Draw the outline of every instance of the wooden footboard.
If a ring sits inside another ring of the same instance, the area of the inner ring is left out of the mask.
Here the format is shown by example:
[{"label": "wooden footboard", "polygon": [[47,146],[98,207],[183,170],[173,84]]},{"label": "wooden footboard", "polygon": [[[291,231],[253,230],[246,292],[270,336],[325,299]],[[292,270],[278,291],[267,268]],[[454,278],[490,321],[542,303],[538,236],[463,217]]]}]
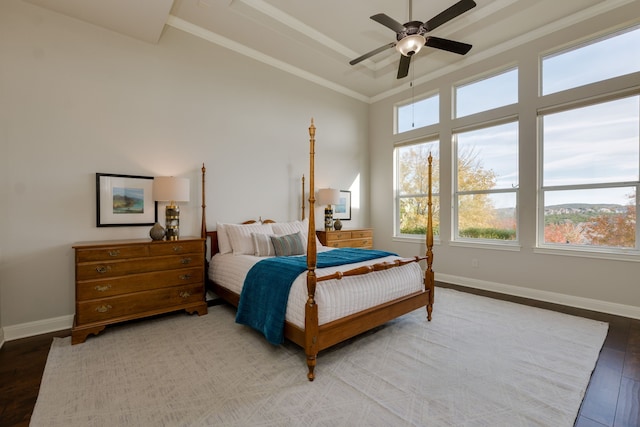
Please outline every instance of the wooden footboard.
[{"label": "wooden footboard", "polygon": [[[426,241],[426,255],[400,259],[393,262],[382,262],[370,266],[357,268],[320,277],[316,277],[317,255],[315,224],[314,169],[315,145],[315,127],[312,119],[309,129],[310,141],[309,201],[309,212],[307,244],[307,272],[306,276],[307,298],[305,305],[305,325],[303,329],[286,321],[284,332],[285,338],[304,348],[306,356],[308,371],[307,376],[310,381],[314,381],[317,356],[319,352],[336,344],[379,326],[393,319],[422,307],[426,307],[427,319],[431,321],[434,301],[434,273],[432,267],[433,259],[432,194],[432,156],[428,157],[428,211]],[[318,308],[315,298],[316,287],[323,281],[366,274],[377,271],[386,270],[419,261],[426,261],[426,269],[424,275],[424,289],[394,300],[323,325],[319,325]],[[210,257],[218,252],[217,231],[206,231],[205,219],[205,168],[203,163],[202,172],[202,237],[208,237]],[[236,307],[239,303],[239,295],[211,281],[207,278],[207,286],[220,297]],[[304,202],[301,214],[304,220]],[[304,201],[304,176],[302,185]]]}]

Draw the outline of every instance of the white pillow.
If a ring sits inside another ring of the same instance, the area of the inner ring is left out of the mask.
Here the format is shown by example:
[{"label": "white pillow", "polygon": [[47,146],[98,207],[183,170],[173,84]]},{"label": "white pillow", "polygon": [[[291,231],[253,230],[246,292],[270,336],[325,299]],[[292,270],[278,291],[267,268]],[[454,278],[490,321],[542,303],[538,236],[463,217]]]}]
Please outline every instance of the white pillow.
[{"label": "white pillow", "polygon": [[231,245],[232,249],[234,255],[245,254],[250,255],[254,255],[254,248],[251,233],[262,234],[273,234],[271,224],[265,224],[256,223],[252,224],[225,224],[225,228],[227,232]]},{"label": "white pillow", "polygon": [[[306,218],[300,222],[300,220],[283,223],[272,223],[274,233],[277,235],[283,235],[294,234],[298,232],[302,232],[303,242],[305,249],[306,253],[308,230],[308,219]],[[316,234],[316,246],[321,247],[323,246],[319,240]]]},{"label": "white pillow", "polygon": [[231,245],[226,229],[226,224],[218,222],[216,226],[218,242],[219,253],[224,254],[231,253],[232,249]]},{"label": "white pillow", "polygon": [[253,255],[260,257],[274,256],[276,255],[274,247],[271,240],[271,234],[265,234],[251,233],[253,243],[254,251]]}]

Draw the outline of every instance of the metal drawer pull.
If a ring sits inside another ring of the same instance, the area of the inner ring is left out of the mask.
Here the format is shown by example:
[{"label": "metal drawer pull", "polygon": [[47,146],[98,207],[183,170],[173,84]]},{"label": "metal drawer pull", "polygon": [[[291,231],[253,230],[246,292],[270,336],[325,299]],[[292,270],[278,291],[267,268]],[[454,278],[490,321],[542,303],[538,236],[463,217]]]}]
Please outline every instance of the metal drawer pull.
[{"label": "metal drawer pull", "polygon": [[184,258],[180,260],[181,264],[188,264],[193,260],[190,258]]},{"label": "metal drawer pull", "polygon": [[183,247],[181,246],[174,246],[173,249],[174,252],[179,252],[183,250]]},{"label": "metal drawer pull", "polygon": [[109,266],[100,265],[95,268],[95,269],[97,273],[103,274],[111,271],[111,267]]},{"label": "metal drawer pull", "polygon": [[100,313],[104,313],[108,311],[112,308],[112,306],[107,304],[108,305],[104,305],[98,306],[95,310],[95,311]]},{"label": "metal drawer pull", "polygon": [[100,292],[104,292],[112,288],[111,284],[107,284],[109,285],[97,285],[93,288],[97,291]]},{"label": "metal drawer pull", "polygon": [[185,299],[191,296],[191,292],[187,291],[183,291],[179,293],[179,296],[184,299]]},{"label": "metal drawer pull", "polygon": [[120,255],[120,251],[118,250],[112,250],[107,253],[112,257],[115,257]]},{"label": "metal drawer pull", "polygon": [[188,280],[192,278],[192,275],[190,274],[184,274],[179,276],[179,278],[182,280]]}]

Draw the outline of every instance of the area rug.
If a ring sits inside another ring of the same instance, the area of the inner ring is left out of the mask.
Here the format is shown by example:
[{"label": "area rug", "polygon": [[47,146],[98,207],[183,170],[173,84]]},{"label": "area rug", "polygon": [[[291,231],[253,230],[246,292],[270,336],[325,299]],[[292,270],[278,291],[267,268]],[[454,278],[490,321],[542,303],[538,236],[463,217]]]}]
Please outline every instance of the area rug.
[{"label": "area rug", "polygon": [[291,343],[273,347],[259,334],[234,322],[235,310],[227,306],[210,307],[208,315],[199,317],[181,313],[108,328],[97,337],[90,337],[84,344],[71,346],[69,338],[54,338],[44,373],[41,388],[31,421],[31,426],[436,426],[569,426],[573,425],[609,325],[595,321],[437,287],[433,321],[427,322],[424,308],[415,311],[319,354],[314,382],[307,381],[304,350]]}]

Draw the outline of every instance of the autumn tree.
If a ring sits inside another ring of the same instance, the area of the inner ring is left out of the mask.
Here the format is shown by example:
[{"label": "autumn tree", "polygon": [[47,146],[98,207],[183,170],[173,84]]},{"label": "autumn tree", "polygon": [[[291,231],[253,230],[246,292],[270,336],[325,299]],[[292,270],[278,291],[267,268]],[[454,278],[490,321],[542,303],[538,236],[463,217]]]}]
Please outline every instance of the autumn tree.
[{"label": "autumn tree", "polygon": [[[458,191],[471,191],[486,190],[494,188],[496,184],[496,173],[492,170],[486,170],[483,166],[478,154],[474,147],[469,147],[458,154]],[[479,194],[462,195],[459,197],[458,218],[458,227],[460,231],[469,228],[490,228],[495,226],[496,220],[494,213],[494,207],[488,194]]]},{"label": "autumn tree", "polygon": [[583,239],[582,235],[584,227],[579,224],[576,224],[571,221],[563,221],[565,222],[554,223],[546,225],[544,229],[544,242],[549,243],[581,244]]},{"label": "autumn tree", "polygon": [[[401,162],[399,192],[404,197],[400,197],[400,216],[401,232],[407,234],[426,234],[428,202],[426,195],[428,194],[428,157],[430,153],[434,158],[432,172],[432,193],[439,193],[439,160],[439,154],[436,149],[432,152],[426,143],[402,149],[399,161]],[[439,234],[439,219],[440,208],[439,197],[434,197],[432,201],[433,223],[434,233]]]},{"label": "autumn tree", "polygon": [[635,247],[636,228],[636,194],[630,194],[628,204],[622,213],[604,214],[598,216],[588,223],[585,230],[585,235],[592,244],[604,246],[627,248],[631,248]]},{"label": "autumn tree", "polygon": [[[421,144],[402,149],[399,160],[401,165],[399,179],[401,232],[405,234],[424,234],[426,229],[427,215],[428,171],[428,159],[431,147],[427,144]],[[484,169],[475,151],[471,149],[460,153],[458,167],[458,185],[461,190],[482,190],[494,188],[496,181],[496,176],[493,171]],[[490,198],[486,195],[475,195],[471,197],[461,197],[459,209],[461,221],[460,228],[473,226],[478,227],[488,227],[494,224],[493,209]],[[439,197],[434,197],[432,203],[434,232],[439,233],[440,203]],[[439,193],[439,181],[440,169],[438,161],[434,161],[433,174],[433,193]],[[439,154],[438,150],[433,150],[432,155],[439,160]]]}]

